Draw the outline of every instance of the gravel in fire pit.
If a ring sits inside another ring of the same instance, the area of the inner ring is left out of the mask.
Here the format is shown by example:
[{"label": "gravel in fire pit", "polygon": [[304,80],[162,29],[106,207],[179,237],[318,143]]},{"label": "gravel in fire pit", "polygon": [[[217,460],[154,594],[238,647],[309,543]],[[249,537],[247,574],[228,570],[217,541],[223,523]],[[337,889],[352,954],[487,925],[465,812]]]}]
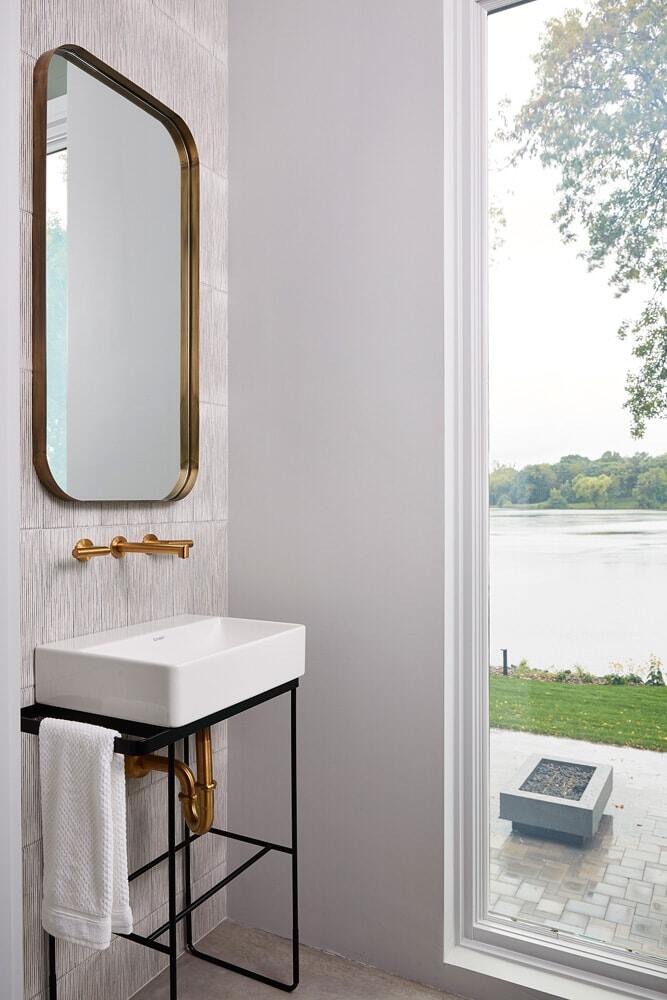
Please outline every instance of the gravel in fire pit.
[{"label": "gravel in fire pit", "polygon": [[542,759],[521,786],[521,791],[573,800],[580,800],[596,768],[592,766]]}]

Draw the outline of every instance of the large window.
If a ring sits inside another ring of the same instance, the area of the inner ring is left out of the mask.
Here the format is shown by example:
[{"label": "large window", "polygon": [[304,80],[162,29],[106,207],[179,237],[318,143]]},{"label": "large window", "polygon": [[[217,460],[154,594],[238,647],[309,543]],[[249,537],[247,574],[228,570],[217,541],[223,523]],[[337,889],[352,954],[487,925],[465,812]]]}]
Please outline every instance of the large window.
[{"label": "large window", "polygon": [[495,0],[456,0],[451,26],[457,38],[453,132],[462,148],[449,178],[456,219],[449,236],[457,255],[450,286],[459,289],[448,318],[450,511],[449,515],[447,713],[457,762],[446,764],[456,846],[448,856],[450,884],[459,892],[448,913],[458,929],[453,944],[520,958],[519,968],[567,967],[563,996],[577,996],[576,979],[622,990],[622,996],[650,997],[667,989],[667,634],[664,601],[667,567],[667,0],[534,0],[520,4]]},{"label": "large window", "polygon": [[[649,961],[667,961],[667,634],[663,604],[667,574],[667,371],[655,367],[667,354],[666,295],[667,111],[662,84],[667,37],[667,5],[599,0],[537,0],[488,18],[490,268],[489,272],[490,414],[490,913],[551,933],[577,936]],[[661,5],[662,23],[649,17]]]}]

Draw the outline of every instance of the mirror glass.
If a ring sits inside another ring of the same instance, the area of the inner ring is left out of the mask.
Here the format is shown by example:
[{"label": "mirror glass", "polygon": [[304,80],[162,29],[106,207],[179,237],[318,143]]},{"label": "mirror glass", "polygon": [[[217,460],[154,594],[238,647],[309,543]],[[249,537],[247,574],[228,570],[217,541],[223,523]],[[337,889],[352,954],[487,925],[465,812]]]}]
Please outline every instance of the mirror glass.
[{"label": "mirror glass", "polygon": [[90,57],[90,63],[74,53],[60,49],[39,66],[36,78],[36,256],[44,266],[36,269],[34,346],[35,354],[35,463],[42,482],[61,497],[86,501],[149,501],[178,498],[191,490],[197,468],[196,361],[196,225],[196,154],[190,135],[179,118]]}]

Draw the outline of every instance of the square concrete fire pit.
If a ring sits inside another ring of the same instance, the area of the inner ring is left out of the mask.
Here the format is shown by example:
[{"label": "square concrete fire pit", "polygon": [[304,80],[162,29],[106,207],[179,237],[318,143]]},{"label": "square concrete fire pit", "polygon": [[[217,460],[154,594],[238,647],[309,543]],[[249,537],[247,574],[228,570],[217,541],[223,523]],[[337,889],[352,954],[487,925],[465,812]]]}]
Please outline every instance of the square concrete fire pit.
[{"label": "square concrete fire pit", "polygon": [[556,759],[532,754],[524,763],[504,791],[500,791],[500,819],[511,820],[515,832],[582,845],[595,835],[613,787],[613,770],[610,766],[569,759]]}]

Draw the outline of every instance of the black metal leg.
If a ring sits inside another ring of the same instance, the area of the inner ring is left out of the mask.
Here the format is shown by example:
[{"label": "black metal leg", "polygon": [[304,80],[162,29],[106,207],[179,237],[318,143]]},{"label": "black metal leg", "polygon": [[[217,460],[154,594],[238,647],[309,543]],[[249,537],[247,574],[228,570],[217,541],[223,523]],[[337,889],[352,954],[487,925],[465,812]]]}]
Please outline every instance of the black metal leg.
[{"label": "black metal leg", "polygon": [[49,978],[49,1000],[57,1000],[58,995],[57,980],[56,957],[56,951],[55,938],[49,934],[48,936],[48,956]]},{"label": "black metal leg", "polygon": [[[189,907],[192,902],[191,875],[191,831],[184,821],[184,875],[185,897],[185,908]],[[188,951],[193,951],[193,933],[192,916],[189,912],[185,919],[185,929],[186,947]],[[189,764],[189,737],[185,737],[183,741],[183,759],[185,764]]]},{"label": "black metal leg", "polygon": [[175,747],[172,742],[168,748],[168,869],[169,901],[168,905],[169,917],[169,952],[170,1000],[177,1000],[177,934],[176,911],[176,829],[175,806]]},{"label": "black metal leg", "polygon": [[[292,909],[292,928],[293,932],[292,951],[292,983],[285,983],[200,951],[195,945],[189,945],[190,952],[195,956],[210,963],[285,992],[293,992],[299,983],[298,879],[297,852],[297,758],[296,707],[296,687],[290,690],[290,783],[291,813],[291,848],[277,848],[291,855]],[[265,844],[265,848],[238,870],[241,870],[265,854],[267,850],[276,849],[274,845]],[[213,830],[213,832],[241,840],[249,838],[238,838],[223,831]],[[184,848],[187,856],[188,845]],[[259,844],[264,842],[254,841]]]},{"label": "black metal leg", "polygon": [[298,897],[298,848],[297,795],[297,714],[296,687],[290,691],[291,786],[291,840],[292,854],[291,858],[292,872],[292,945],[293,989],[299,984],[299,920]]}]

